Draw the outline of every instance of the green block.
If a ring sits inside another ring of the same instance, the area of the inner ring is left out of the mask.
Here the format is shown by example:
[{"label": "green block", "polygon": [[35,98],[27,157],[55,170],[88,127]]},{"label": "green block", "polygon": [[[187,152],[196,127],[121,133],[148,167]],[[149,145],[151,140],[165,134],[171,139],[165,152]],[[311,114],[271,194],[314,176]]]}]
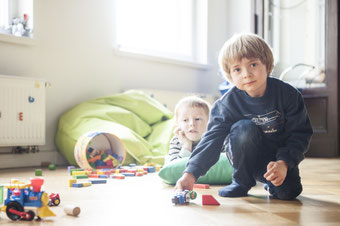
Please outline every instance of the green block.
[{"label": "green block", "polygon": [[48,168],[50,169],[48,170],[56,170],[56,166],[53,164],[49,164]]},{"label": "green block", "polygon": [[36,169],[35,172],[35,176],[42,176],[42,169]]},{"label": "green block", "polygon": [[88,175],[74,175],[73,178],[78,179],[84,179],[88,178]]},{"label": "green block", "polygon": [[102,154],[101,156],[101,160],[103,160],[107,158],[108,156],[108,154]]},{"label": "green block", "polygon": [[71,169],[70,171],[70,175],[72,175],[72,172],[75,171],[83,171],[83,169],[79,168],[74,168],[76,169]]},{"label": "green block", "polygon": [[3,187],[1,184],[0,189],[0,204],[4,203],[3,202]]},{"label": "green block", "polygon": [[91,163],[89,163],[92,168],[95,169],[96,167],[95,163],[89,162]]}]

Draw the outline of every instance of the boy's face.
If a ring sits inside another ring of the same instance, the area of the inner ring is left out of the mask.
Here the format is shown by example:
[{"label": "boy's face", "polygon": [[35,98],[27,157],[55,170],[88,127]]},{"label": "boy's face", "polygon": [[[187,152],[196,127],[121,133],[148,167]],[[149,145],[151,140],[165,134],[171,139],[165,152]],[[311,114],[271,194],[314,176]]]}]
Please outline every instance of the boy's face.
[{"label": "boy's face", "polygon": [[199,141],[206,130],[209,117],[206,113],[204,109],[199,107],[192,107],[184,106],[179,109],[177,114],[177,123],[180,128],[184,133],[187,139],[191,140],[192,141]]},{"label": "boy's face", "polygon": [[238,89],[243,90],[251,97],[260,97],[264,95],[266,88],[267,81],[267,77],[268,73],[265,65],[257,58],[250,59],[242,58],[241,61],[234,61],[230,66],[230,75],[234,84]]}]

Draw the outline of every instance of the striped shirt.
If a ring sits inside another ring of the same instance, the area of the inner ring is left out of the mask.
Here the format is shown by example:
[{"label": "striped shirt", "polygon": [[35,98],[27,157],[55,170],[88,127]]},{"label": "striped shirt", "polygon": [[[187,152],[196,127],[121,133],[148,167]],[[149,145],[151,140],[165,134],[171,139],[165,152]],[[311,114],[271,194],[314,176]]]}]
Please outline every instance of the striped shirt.
[{"label": "striped shirt", "polygon": [[200,141],[194,142],[193,142],[192,146],[192,150],[189,150],[183,147],[181,141],[175,136],[171,139],[169,147],[169,152],[165,163],[168,163],[174,160],[186,157],[188,157],[191,155],[191,151],[195,149],[195,148],[199,142]]}]

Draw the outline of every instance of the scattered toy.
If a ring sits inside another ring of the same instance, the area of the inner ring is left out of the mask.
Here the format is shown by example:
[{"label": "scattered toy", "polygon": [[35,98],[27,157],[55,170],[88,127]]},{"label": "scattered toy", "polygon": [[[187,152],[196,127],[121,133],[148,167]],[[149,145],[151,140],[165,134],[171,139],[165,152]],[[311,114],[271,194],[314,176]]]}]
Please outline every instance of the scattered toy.
[{"label": "scattered toy", "polygon": [[202,205],[220,205],[220,203],[211,195],[202,195]]},{"label": "scattered toy", "polygon": [[209,189],[210,187],[210,185],[208,184],[194,184],[194,188],[205,189]]},{"label": "scattered toy", "polygon": [[48,205],[51,206],[58,206],[60,203],[60,197],[58,193],[51,193],[49,196],[49,201]]},{"label": "scattered toy", "polygon": [[172,199],[172,203],[175,203],[173,204],[178,205],[189,204],[191,198],[191,200],[193,200],[197,197],[197,193],[194,191],[185,190],[181,192],[176,192]]},{"label": "scattered toy", "polygon": [[[17,180],[11,180],[11,183],[5,186],[7,189],[7,197],[4,202],[4,206],[0,210],[6,212],[8,218],[14,221],[17,220],[23,220],[32,221],[36,215],[40,219],[41,217],[45,217],[56,216],[48,207],[49,198],[46,192],[41,191],[41,187],[44,182],[44,178],[32,178],[31,183],[27,183],[21,182]],[[37,208],[36,211],[32,211],[31,207]],[[26,207],[30,208],[28,211]]]},{"label": "scattered toy", "polygon": [[42,176],[42,169],[36,169],[35,172],[35,176]]},{"label": "scattered toy", "polygon": [[56,170],[56,168],[55,164],[49,164],[48,166],[49,170]]},{"label": "scattered toy", "polygon": [[80,208],[76,206],[72,205],[66,205],[64,208],[64,212],[68,215],[74,216],[78,216],[80,213]]}]

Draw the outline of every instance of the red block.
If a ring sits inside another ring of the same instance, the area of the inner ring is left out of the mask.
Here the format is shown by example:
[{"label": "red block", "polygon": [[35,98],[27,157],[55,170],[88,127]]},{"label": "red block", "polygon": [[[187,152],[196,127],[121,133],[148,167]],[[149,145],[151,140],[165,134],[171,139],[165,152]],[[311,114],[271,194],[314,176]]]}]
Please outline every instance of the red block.
[{"label": "red block", "polygon": [[99,178],[99,175],[97,174],[89,174],[88,177],[91,178]]},{"label": "red block", "polygon": [[202,205],[220,205],[220,203],[211,195],[202,195]]},{"label": "red block", "polygon": [[194,188],[207,189],[211,188],[210,187],[210,185],[208,184],[194,184]]}]

